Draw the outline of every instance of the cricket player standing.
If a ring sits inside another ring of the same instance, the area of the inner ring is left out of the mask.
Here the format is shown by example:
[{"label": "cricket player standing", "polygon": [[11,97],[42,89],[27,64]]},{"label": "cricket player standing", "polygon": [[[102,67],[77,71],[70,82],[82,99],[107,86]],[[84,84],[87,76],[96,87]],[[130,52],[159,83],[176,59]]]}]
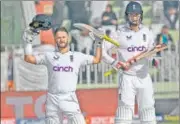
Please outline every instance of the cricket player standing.
[{"label": "cricket player standing", "polygon": [[152,81],[148,72],[148,58],[138,62],[132,61],[130,62],[134,64],[130,68],[130,64],[124,62],[141,52],[152,48],[154,43],[154,39],[150,30],[142,25],[143,13],[141,5],[137,2],[131,2],[126,6],[125,16],[127,23],[118,29],[116,32],[112,33],[111,38],[119,42],[121,46],[117,49],[119,61],[114,59],[108,55],[109,50],[115,46],[107,42],[103,42],[103,59],[106,63],[111,64],[114,69],[118,70],[120,66],[119,65],[123,66],[125,68],[129,68],[129,70],[125,70],[119,73],[118,77],[119,89],[118,107],[116,113],[115,124],[130,124],[132,121],[133,114],[134,112],[135,96],[136,94],[139,108],[139,113],[141,124],[156,124],[155,112],[154,103],[153,90]]},{"label": "cricket player standing", "polygon": [[77,98],[75,93],[79,70],[82,65],[91,64],[96,64],[100,62],[101,58],[101,39],[99,39],[95,37],[96,41],[96,54],[95,56],[87,55],[84,54],[79,52],[73,52],[69,51],[68,34],[67,30],[64,28],[58,28],[57,30],[56,28],[54,35],[57,47],[57,51],[52,52],[48,52],[44,54],[36,55],[38,56],[33,56],[32,43],[34,36],[33,37],[31,30],[26,30],[24,33],[25,45],[24,52],[25,50],[24,60],[29,63],[36,64],[42,64],[46,66],[48,70],[48,90],[46,104],[46,109],[45,113],[46,119],[46,124],[62,124],[63,120],[62,116],[64,115],[67,116],[69,124],[85,124],[85,120],[81,112]]}]

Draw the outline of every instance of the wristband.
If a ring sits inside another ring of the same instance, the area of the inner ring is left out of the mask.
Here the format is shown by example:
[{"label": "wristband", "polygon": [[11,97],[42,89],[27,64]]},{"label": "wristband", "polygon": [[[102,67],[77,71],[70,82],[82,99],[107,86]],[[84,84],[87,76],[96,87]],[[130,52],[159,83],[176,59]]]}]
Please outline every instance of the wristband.
[{"label": "wristband", "polygon": [[101,48],[102,47],[102,43],[101,42],[97,42],[96,45],[96,47],[100,47]]},{"label": "wristband", "polygon": [[32,51],[33,51],[32,47],[32,43],[26,43],[24,49],[24,54],[27,55],[32,55]]}]

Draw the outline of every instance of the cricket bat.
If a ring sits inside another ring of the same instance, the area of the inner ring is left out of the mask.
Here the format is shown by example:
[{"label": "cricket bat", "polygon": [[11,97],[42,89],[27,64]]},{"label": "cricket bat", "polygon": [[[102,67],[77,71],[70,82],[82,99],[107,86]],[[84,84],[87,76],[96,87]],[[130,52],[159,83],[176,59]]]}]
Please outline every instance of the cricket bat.
[{"label": "cricket bat", "polygon": [[[129,62],[133,60],[137,61],[136,62],[142,59],[149,57],[158,52],[163,51],[163,50],[168,48],[167,45],[163,44],[162,43],[160,48],[153,47],[155,48],[153,48],[149,51],[147,51],[147,50],[140,53],[128,60],[127,62]],[[104,75],[105,77],[110,75],[116,72],[116,71],[117,70],[113,69],[111,70],[110,70],[104,73]]]},{"label": "cricket bat", "polygon": [[168,48],[168,46],[164,44],[161,44],[161,47],[159,48],[154,47],[154,48],[149,51],[145,52],[145,53],[140,55],[135,58],[135,61],[138,61],[144,58],[150,57],[151,56],[156,53],[164,50]]},{"label": "cricket bat", "polygon": [[113,44],[118,47],[121,45],[116,41],[107,36],[104,32],[98,30],[89,25],[82,23],[76,23],[72,25],[77,28],[82,30],[83,29],[87,29],[88,30],[98,37],[99,37],[105,40],[106,41],[107,41]]}]

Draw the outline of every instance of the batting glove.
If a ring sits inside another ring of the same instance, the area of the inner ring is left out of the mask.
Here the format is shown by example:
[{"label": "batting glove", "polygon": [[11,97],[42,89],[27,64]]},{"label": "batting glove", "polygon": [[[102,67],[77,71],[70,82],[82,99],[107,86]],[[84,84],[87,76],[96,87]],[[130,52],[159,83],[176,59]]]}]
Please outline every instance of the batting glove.
[{"label": "batting glove", "polygon": [[126,63],[119,61],[116,60],[111,64],[112,66],[115,70],[119,70],[120,68],[124,70],[127,70]]},{"label": "batting glove", "polygon": [[31,43],[40,32],[41,31],[36,32],[38,31],[34,32],[33,31],[29,26],[28,28],[24,30],[23,37],[23,39],[26,43],[27,42]]}]

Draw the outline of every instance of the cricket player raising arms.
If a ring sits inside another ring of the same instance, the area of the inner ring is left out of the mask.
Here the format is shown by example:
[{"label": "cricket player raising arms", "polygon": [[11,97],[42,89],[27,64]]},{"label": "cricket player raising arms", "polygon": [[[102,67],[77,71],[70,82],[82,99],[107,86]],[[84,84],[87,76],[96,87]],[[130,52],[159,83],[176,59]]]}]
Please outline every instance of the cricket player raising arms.
[{"label": "cricket player raising arms", "polygon": [[121,46],[117,50],[119,60],[115,60],[108,54],[109,50],[113,48],[113,45],[107,42],[103,42],[103,60],[107,63],[113,65],[111,66],[117,70],[120,68],[119,64],[125,68],[129,68],[129,70],[125,70],[118,74],[119,91],[118,106],[115,119],[115,124],[128,124],[132,123],[132,119],[134,111],[135,95],[137,96],[137,100],[139,108],[139,113],[141,124],[156,124],[155,112],[154,103],[153,90],[152,81],[148,72],[148,58],[136,62],[132,60],[131,63],[133,63],[131,67],[126,61],[135,56],[141,52],[147,50],[149,50],[154,47],[154,41],[152,34],[149,29],[142,25],[143,13],[141,5],[137,2],[130,2],[127,6],[125,12],[125,16],[127,23],[121,27],[115,32],[111,34],[111,38],[119,42]]},{"label": "cricket player raising arms", "polygon": [[32,52],[32,44],[31,42],[33,38],[34,37],[29,34],[27,36],[27,32],[31,30],[26,30],[24,36],[25,42],[25,46],[24,50],[25,50],[24,60],[29,63],[36,64],[42,64],[46,66],[48,70],[48,91],[47,95],[45,117],[46,115],[46,124],[62,124],[63,120],[62,116],[64,115],[67,116],[68,120],[68,124],[85,124],[85,120],[81,112],[77,98],[75,93],[79,70],[82,65],[91,64],[96,64],[100,62],[101,58],[101,39],[97,39],[95,36],[97,46],[96,49],[96,55],[94,56],[84,54],[79,52],[75,52],[69,51],[69,45],[68,40],[69,36],[67,31],[66,29],[62,27],[55,30],[54,36],[58,50],[53,52],[48,52],[44,54],[36,55],[38,56],[33,56]]}]

